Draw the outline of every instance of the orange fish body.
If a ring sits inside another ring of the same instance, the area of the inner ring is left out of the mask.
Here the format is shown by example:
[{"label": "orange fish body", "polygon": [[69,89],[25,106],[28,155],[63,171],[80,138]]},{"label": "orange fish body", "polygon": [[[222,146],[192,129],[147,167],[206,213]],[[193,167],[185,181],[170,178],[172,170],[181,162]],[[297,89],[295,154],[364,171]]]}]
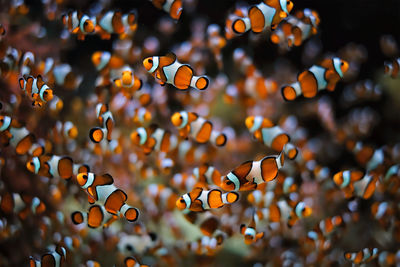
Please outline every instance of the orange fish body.
[{"label": "orange fish body", "polygon": [[85,39],[85,35],[89,34],[94,33],[96,24],[96,18],[92,18],[78,11],[72,11],[62,16],[62,21],[64,25],[68,30],[70,32],[74,34],[77,34],[79,40],[83,40]]},{"label": "orange fish body", "polygon": [[166,83],[172,84],[177,88],[181,90],[185,90],[189,88],[189,87],[193,87],[199,90],[204,90],[208,87],[209,81],[206,76],[195,76],[193,70],[190,66],[186,64],[182,64],[177,61],[176,55],[172,53],[169,53],[165,56],[155,56],[144,59],[143,64],[147,71],[150,73],[163,85]]},{"label": "orange fish body", "polygon": [[121,38],[125,38],[131,32],[135,31],[137,27],[137,14],[133,11],[126,14],[122,14],[121,12],[117,11],[107,11],[102,17],[98,19],[98,28],[102,39],[110,39],[113,33],[120,35]]},{"label": "orange fish body", "polygon": [[276,178],[278,174],[279,169],[283,166],[284,162],[284,156],[282,152],[279,156],[267,156],[262,159],[258,161],[248,161],[243,163],[237,167],[223,178],[221,184],[221,188],[226,191],[247,191],[256,189],[258,185],[272,180]]},{"label": "orange fish body", "polygon": [[222,207],[227,204],[231,204],[236,202],[239,198],[238,193],[234,192],[222,193],[222,191],[218,189],[214,189],[209,191],[206,191],[201,188],[195,188],[193,191],[182,196],[176,201],[176,205],[180,210],[187,209],[193,211],[202,211],[210,209],[218,208]]},{"label": "orange fish body", "polygon": [[302,95],[307,98],[311,98],[315,96],[319,91],[326,89],[330,91],[334,90],[337,82],[342,78],[344,74],[348,69],[348,63],[336,57],[335,58],[329,59],[324,60],[321,65],[313,65],[310,69],[303,72],[298,75],[297,82],[290,85],[284,86],[282,89],[282,95],[285,100],[291,101]]},{"label": "orange fish body", "polygon": [[398,59],[395,59],[391,62],[385,62],[385,70],[384,70],[386,75],[390,75],[394,79],[398,77],[400,72],[399,70],[400,68],[400,58],[396,58]]},{"label": "orange fish body", "polygon": [[41,107],[43,104],[53,99],[53,92],[44,82],[41,76],[39,75],[38,74],[37,78],[31,77],[33,76],[29,76],[26,78],[20,78],[19,81],[20,88],[33,100],[32,105]]},{"label": "orange fish body", "polygon": [[83,223],[86,221],[88,227],[93,228],[97,228],[101,226],[106,227],[110,226],[117,218],[117,216],[109,214],[105,209],[103,206],[97,205],[91,205],[87,213],[83,213],[79,211],[76,211],[71,214],[71,219],[74,224],[78,225]]},{"label": "orange fish body", "polygon": [[101,175],[96,175],[92,173],[85,172],[77,174],[77,180],[80,186],[86,191],[93,202],[97,201],[103,204],[107,212],[119,216],[124,216],[128,221],[132,222],[137,220],[139,215],[139,210],[126,204],[127,197],[126,193],[114,186],[114,181],[111,175],[107,174]]},{"label": "orange fish body", "polygon": [[224,146],[227,140],[226,135],[213,130],[213,125],[211,121],[206,120],[195,113],[191,112],[181,111],[173,114],[171,118],[172,123],[178,128],[182,137],[185,138],[189,135],[193,138],[200,143],[205,143],[209,141],[217,146]]},{"label": "orange fish body", "polygon": [[182,1],[180,0],[150,0],[153,4],[153,5],[159,9],[161,9],[168,13],[171,17],[172,18],[176,20],[179,20],[183,10],[182,7]]}]

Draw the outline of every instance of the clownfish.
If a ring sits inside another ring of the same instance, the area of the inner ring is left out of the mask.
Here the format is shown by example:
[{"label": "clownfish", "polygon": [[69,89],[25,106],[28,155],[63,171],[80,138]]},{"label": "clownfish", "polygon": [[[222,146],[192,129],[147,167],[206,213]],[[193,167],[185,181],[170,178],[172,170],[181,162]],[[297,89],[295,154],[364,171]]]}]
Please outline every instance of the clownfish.
[{"label": "clownfish", "polygon": [[300,201],[291,205],[285,200],[281,200],[271,204],[269,207],[263,209],[259,212],[257,214],[261,219],[265,219],[270,222],[287,222],[288,227],[292,227],[298,220],[310,216],[312,213],[312,209],[304,203],[305,202]]},{"label": "clownfish", "polygon": [[383,181],[383,182],[386,192],[388,192],[392,194],[396,194],[398,191],[400,187],[400,164],[395,164],[397,165],[392,165],[387,171],[384,176]]},{"label": "clownfish", "polygon": [[194,188],[197,183],[197,180],[195,176],[194,175],[190,175],[185,173],[181,174],[182,173],[176,173],[172,178],[170,181],[172,187],[184,191],[190,191]]},{"label": "clownfish", "polygon": [[354,171],[346,170],[337,173],[334,175],[333,180],[337,186],[338,185],[344,193],[346,198],[349,198],[355,195],[356,196],[366,199],[370,198],[375,191],[378,179],[375,175],[368,174],[368,173],[364,175],[364,173],[360,171]]},{"label": "clownfish", "polygon": [[26,164],[26,168],[31,172],[36,174],[50,178],[54,178],[59,177],[63,179],[67,180],[81,172],[85,172],[89,171],[89,167],[84,164],[75,164],[71,158],[67,156],[47,155],[42,155],[37,157],[32,157],[28,160]]},{"label": "clownfish", "polygon": [[[28,153],[34,145],[35,141],[35,136],[28,131],[25,127],[19,127],[19,123],[8,116],[0,116],[0,140],[4,146],[10,145],[15,148],[16,154],[23,155]],[[36,154],[42,154],[43,151],[36,151],[39,153],[31,152]]]},{"label": "clownfish", "polygon": [[69,13],[62,15],[62,21],[64,25],[68,30],[70,32],[78,35],[78,40],[83,40],[85,39],[85,35],[94,33],[96,24],[96,18],[94,17],[90,17],[87,15],[79,11],[70,11]]},{"label": "clownfish", "polygon": [[32,77],[34,76],[29,76],[25,78],[20,78],[19,81],[20,88],[33,100],[32,105],[41,107],[43,104],[53,99],[53,91],[44,82],[40,74],[39,76],[38,74],[37,78]]},{"label": "clownfish", "polygon": [[44,212],[46,208],[45,204],[37,197],[33,197],[29,195],[23,193],[19,194],[15,193],[9,193],[7,192],[0,196],[0,210],[5,213],[13,213],[17,215],[21,219],[25,219],[28,215],[30,213],[36,214],[40,214]]},{"label": "clownfish", "polygon": [[178,197],[172,190],[172,189],[164,185],[160,184],[149,184],[146,189],[145,193],[157,207],[161,207],[160,211],[161,210],[173,210],[175,202]]},{"label": "clownfish", "polygon": [[134,114],[132,117],[133,122],[137,124],[143,125],[149,123],[152,118],[152,116],[151,112],[147,109],[143,107],[139,107],[141,108],[135,108],[134,113]]},{"label": "clownfish", "polygon": [[279,25],[277,29],[271,34],[271,42],[278,44],[287,43],[288,47],[295,46],[301,46],[302,42],[313,35],[317,34],[317,28],[320,22],[319,14],[315,11],[307,8],[296,12],[294,16],[289,16],[282,21]]},{"label": "clownfish", "polygon": [[255,190],[259,184],[260,184],[274,180],[278,175],[279,169],[283,167],[284,163],[284,154],[282,153],[279,155],[267,156],[262,159],[258,161],[247,161],[243,163],[227,174],[222,180],[221,184],[221,188],[226,191],[244,191]]},{"label": "clownfish", "polygon": [[92,54],[92,55],[91,59],[97,71],[105,71],[111,69],[117,69],[121,68],[124,64],[124,60],[121,57],[113,55],[110,52],[106,51],[97,51]]},{"label": "clownfish", "polygon": [[195,225],[198,226],[202,233],[203,234],[207,236],[212,236],[215,231],[217,230],[220,225],[220,221],[218,217],[214,216],[211,212],[207,211],[203,213],[202,213],[191,211],[184,213],[184,215],[185,219],[189,221],[190,223]]},{"label": "clownfish", "polygon": [[126,14],[122,14],[122,12],[118,11],[107,11],[102,17],[98,19],[98,24],[96,28],[99,30],[102,39],[110,39],[113,33],[117,34],[121,36],[121,38],[125,38],[131,32],[135,31],[137,27],[137,11],[132,11]]},{"label": "clownfish", "polygon": [[121,88],[123,93],[130,98],[132,97],[132,96],[136,91],[141,89],[142,85],[142,80],[134,74],[133,70],[128,67],[123,69],[122,73],[120,78],[116,78],[113,83],[119,88]]},{"label": "clownfish", "polygon": [[205,143],[209,141],[213,144],[217,146],[223,146],[227,143],[227,138],[225,134],[213,130],[213,126],[212,122],[207,120],[202,117],[198,116],[196,113],[192,112],[180,111],[182,112],[177,112],[172,115],[171,120],[172,122],[179,130],[180,135],[185,138],[189,135],[193,138],[200,143]]},{"label": "clownfish", "polygon": [[220,230],[217,230],[213,236],[204,236],[194,241],[188,243],[187,248],[188,246],[188,250],[192,251],[198,255],[204,255],[211,256],[215,255],[217,251],[221,248],[224,241],[227,237],[226,233]]},{"label": "clownfish", "polygon": [[134,257],[130,256],[124,259],[124,266],[127,267],[148,267],[148,265],[143,265],[138,262]]},{"label": "clownfish", "polygon": [[204,163],[208,162],[215,156],[216,150],[216,148],[212,146],[201,146],[195,145],[191,142],[188,140],[184,140],[179,143],[178,148],[178,157],[180,160],[184,160],[187,164],[199,163],[197,162]]},{"label": "clownfish", "polygon": [[163,152],[167,152],[171,151],[177,147],[177,139],[175,135],[171,134],[171,132],[158,127],[158,126],[153,124],[146,128],[141,127],[137,128],[134,132],[131,133],[130,137],[133,144],[141,146],[143,148],[143,152],[147,154],[151,153],[153,150]]},{"label": "clownfish", "polygon": [[208,26],[207,31],[207,36],[208,40],[207,44],[210,49],[214,55],[219,69],[221,70],[223,66],[222,56],[221,49],[225,47],[227,42],[225,38],[221,36],[220,31],[220,27],[216,24],[212,24]]},{"label": "clownfish", "polygon": [[55,84],[63,87],[69,90],[74,90],[78,88],[82,81],[83,77],[72,72],[72,67],[68,64],[64,64],[54,65],[54,59],[47,59],[43,64],[42,68],[48,79],[49,84]]},{"label": "clownfish", "polygon": [[309,69],[300,73],[297,78],[298,81],[289,85],[282,87],[282,94],[283,98],[287,101],[291,101],[302,95],[307,98],[311,98],[315,96],[319,91],[326,89],[333,92],[338,81],[343,78],[344,73],[346,73],[349,67],[347,62],[337,57],[325,59],[320,65],[314,65]]},{"label": "clownfish", "polygon": [[244,241],[247,246],[256,242],[264,237],[264,232],[258,232],[257,234],[256,227],[256,216],[257,218],[259,217],[255,214],[253,214],[253,215],[250,222],[247,227],[245,224],[241,224],[240,228],[240,232],[243,236],[244,234]]},{"label": "clownfish", "polygon": [[66,260],[66,250],[64,247],[60,246],[56,246],[55,250],[47,253],[43,254],[40,260],[36,260],[34,257],[30,256],[29,261],[30,267],[50,267],[48,266],[55,267],[59,267],[63,266]]},{"label": "clownfish", "polygon": [[147,71],[153,75],[157,79],[161,85],[165,85],[167,83],[171,84],[177,88],[177,89],[184,90],[188,89],[189,87],[193,87],[199,90],[204,90],[208,87],[209,79],[205,76],[195,76],[192,68],[187,64],[182,64],[177,61],[176,55],[170,52],[164,56],[157,56],[149,57],[143,60],[143,64]]},{"label": "clownfish", "polygon": [[99,103],[96,107],[96,112],[97,118],[101,126],[102,127],[95,127],[90,130],[89,135],[91,141],[95,143],[98,143],[104,139],[104,136],[109,142],[112,140],[111,137],[112,131],[114,127],[114,120],[111,112],[108,108],[108,105],[106,105]]},{"label": "clownfish", "polygon": [[269,27],[273,29],[276,28],[279,23],[282,19],[286,18],[293,7],[293,3],[289,0],[265,0],[257,5],[250,7],[248,11],[248,17],[243,18],[239,18],[232,23],[232,28],[234,32],[238,34],[242,34],[250,30],[250,29],[254,32],[258,33]]},{"label": "clownfish", "polygon": [[274,126],[272,122],[268,119],[261,116],[248,116],[245,121],[246,126],[256,139],[262,142],[267,146],[273,149],[278,152],[284,150],[289,159],[295,159],[298,153],[297,148],[293,145],[289,143],[291,137],[286,133],[283,130],[280,126]]},{"label": "clownfish", "polygon": [[179,20],[183,10],[182,5],[182,0],[150,0],[156,8],[164,10],[165,12],[169,13],[170,17],[176,20]]},{"label": "clownfish", "polygon": [[224,205],[231,204],[235,203],[239,198],[239,193],[231,191],[233,192],[222,193],[222,191],[218,189],[213,189],[209,191],[204,190],[201,188],[196,188],[189,193],[183,195],[176,201],[176,205],[178,209],[183,210],[185,209],[193,211],[202,211],[210,209],[219,208],[223,207]]},{"label": "clownfish", "polygon": [[396,58],[398,59],[395,59],[391,62],[385,62],[385,66],[384,64],[385,69],[385,73],[386,75],[390,75],[392,78],[396,78],[398,77],[400,72],[399,73],[400,65],[400,58]]},{"label": "clownfish", "polygon": [[93,228],[97,228],[101,226],[106,227],[110,226],[116,219],[117,221],[117,216],[109,214],[102,205],[91,205],[87,213],[83,213],[79,211],[76,211],[71,214],[71,219],[74,224],[77,225],[84,223],[86,221],[88,227]]},{"label": "clownfish", "polygon": [[225,36],[228,40],[238,35],[236,30],[233,30],[233,22],[237,21],[239,19],[243,19],[248,28],[250,23],[248,18],[247,17],[247,12],[248,14],[246,7],[237,7],[234,11],[233,13],[229,14],[226,20],[225,25]]},{"label": "clownfish", "polygon": [[371,261],[377,257],[379,252],[377,248],[369,249],[371,248],[364,248],[363,250],[356,252],[348,252],[344,253],[344,258],[347,260],[353,262],[351,263],[357,264],[366,263]]},{"label": "clownfish", "polygon": [[74,138],[75,140],[78,135],[78,130],[76,126],[70,121],[62,122],[57,120],[56,124],[52,130],[51,129],[50,135],[54,143],[60,143],[73,140]]},{"label": "clownfish", "polygon": [[125,192],[117,188],[114,184],[114,180],[111,175],[107,174],[100,175],[96,175],[93,173],[84,172],[78,174],[77,177],[78,184],[88,193],[90,202],[94,202],[97,201],[103,204],[107,212],[119,216],[124,216],[128,221],[133,222],[137,220],[139,216],[139,211],[137,208],[130,206],[126,204],[127,196]]},{"label": "clownfish", "polygon": [[203,185],[215,185],[220,186],[222,177],[220,172],[214,167],[207,164],[204,164],[199,167],[194,168],[193,170],[193,174],[196,178],[198,182],[199,183]]}]

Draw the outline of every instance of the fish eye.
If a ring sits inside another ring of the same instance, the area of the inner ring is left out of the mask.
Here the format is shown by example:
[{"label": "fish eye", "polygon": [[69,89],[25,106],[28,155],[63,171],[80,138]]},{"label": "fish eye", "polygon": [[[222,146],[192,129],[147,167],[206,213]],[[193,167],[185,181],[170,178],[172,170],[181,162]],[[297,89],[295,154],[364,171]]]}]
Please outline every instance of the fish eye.
[{"label": "fish eye", "polygon": [[30,165],[33,166],[34,166],[34,164],[31,160]]},{"label": "fish eye", "polygon": [[129,251],[133,251],[133,249],[132,245],[128,244],[127,246],[126,244],[126,249]]},{"label": "fish eye", "polygon": [[285,3],[288,5],[290,5],[290,1],[289,0]]},{"label": "fish eye", "polygon": [[84,26],[87,26],[88,25],[88,21],[85,21],[84,24]]},{"label": "fish eye", "polygon": [[1,123],[5,122],[4,121],[1,117],[0,122]]},{"label": "fish eye", "polygon": [[88,176],[87,175],[83,175],[82,178],[86,180],[88,179]]},{"label": "fish eye", "polygon": [[344,62],[341,62],[341,66],[345,65],[344,64]]},{"label": "fish eye", "polygon": [[43,94],[46,95],[49,93],[46,91],[45,90]]},{"label": "fish eye", "polygon": [[178,118],[181,120],[183,120],[183,117],[181,116]]},{"label": "fish eye", "polygon": [[153,60],[151,59],[150,59],[147,61],[151,64],[153,64]]},{"label": "fish eye", "polygon": [[181,204],[182,203],[185,203],[184,199],[180,199]]},{"label": "fish eye", "polygon": [[232,183],[233,182],[229,180],[225,183],[228,185],[231,185]]}]

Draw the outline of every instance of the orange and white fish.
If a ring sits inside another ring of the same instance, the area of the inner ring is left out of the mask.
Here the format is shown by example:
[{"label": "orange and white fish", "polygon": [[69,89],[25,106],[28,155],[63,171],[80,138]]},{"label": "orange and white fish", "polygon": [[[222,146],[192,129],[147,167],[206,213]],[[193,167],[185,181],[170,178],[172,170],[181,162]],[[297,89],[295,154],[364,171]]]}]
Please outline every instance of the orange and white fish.
[{"label": "orange and white fish", "polygon": [[25,193],[21,193],[21,194],[5,192],[4,194],[0,195],[0,210],[7,214],[15,213],[21,219],[25,219],[30,214],[39,214],[43,213],[46,209],[45,204],[37,197],[31,196]]},{"label": "orange and white fish", "polygon": [[283,18],[287,17],[289,13],[293,7],[293,3],[289,0],[265,0],[260,3],[249,8],[248,13],[248,17],[238,19],[233,22],[232,27],[235,33],[242,34],[250,30],[257,33],[261,32],[265,29],[271,27],[272,29],[276,28],[279,23]]},{"label": "orange and white fish", "polygon": [[185,90],[191,87],[195,88],[199,90],[204,90],[208,87],[209,83],[209,79],[205,76],[195,76],[192,68],[187,64],[183,64],[178,62],[175,54],[170,52],[164,56],[157,56],[149,57],[143,60],[143,64],[147,71],[153,75],[160,83],[162,85],[167,83],[171,84],[177,88],[181,90]]},{"label": "orange and white fish", "polygon": [[69,13],[62,15],[62,21],[64,25],[68,30],[70,32],[78,35],[78,39],[80,40],[84,40],[85,39],[85,35],[94,33],[96,24],[96,19],[95,17],[91,17],[79,11],[70,11]]},{"label": "orange and white fish", "polygon": [[364,173],[360,171],[354,171],[347,170],[336,173],[334,176],[333,179],[336,185],[340,186],[340,187],[344,193],[346,198],[349,198],[355,196],[361,197],[365,199],[370,198],[375,191],[378,179],[375,175],[373,175],[366,173],[364,176]]},{"label": "orange and white fish", "polygon": [[284,163],[284,154],[282,153],[279,155],[267,156],[262,159],[258,161],[246,161],[240,165],[223,177],[221,184],[221,188],[226,191],[244,191],[255,190],[259,184],[265,183],[271,181],[277,177],[279,169],[283,167]]},{"label": "orange and white fish", "polygon": [[300,219],[310,216],[312,213],[312,209],[303,202],[301,201],[291,204],[284,200],[279,200],[279,201],[272,203],[269,207],[261,209],[257,214],[261,220],[262,219],[266,220],[270,222],[285,222],[290,228]]},{"label": "orange and white fish", "polygon": [[107,212],[106,211],[104,207],[100,205],[93,205],[89,208],[87,213],[83,213],[79,211],[76,211],[71,214],[71,219],[74,224],[77,225],[81,224],[85,222],[87,223],[88,227],[93,228],[97,228],[103,226],[103,227],[107,227],[111,225],[114,221],[118,219],[118,217],[114,215],[112,215]]},{"label": "orange and white fish", "polygon": [[213,130],[213,126],[212,122],[207,120],[193,112],[181,111],[173,114],[171,118],[172,123],[178,128],[181,136],[185,139],[188,135],[200,143],[205,143],[209,141],[213,144],[217,146],[223,146],[227,143],[227,138],[225,134]]},{"label": "orange and white fish", "polygon": [[20,123],[8,116],[0,116],[0,140],[2,145],[6,146],[10,145],[15,148],[16,153],[20,155],[28,154],[34,156],[38,156],[44,154],[45,152],[44,142],[41,142],[40,139],[36,142],[35,136],[31,133],[24,127],[21,126]]},{"label": "orange and white fish", "polygon": [[291,101],[302,95],[307,98],[311,98],[315,96],[319,91],[326,89],[333,92],[338,81],[343,78],[349,67],[347,62],[337,57],[325,59],[320,65],[314,65],[309,69],[300,73],[297,78],[298,81],[289,85],[282,87],[282,95],[285,100]]},{"label": "orange and white fish", "polygon": [[39,62],[37,72],[42,74],[48,78],[48,84],[55,84],[63,87],[69,90],[74,90],[78,88],[83,79],[83,77],[74,73],[70,65],[65,63],[61,64],[56,64],[53,58],[48,57],[46,60]]},{"label": "orange and white fish", "polygon": [[371,249],[369,248],[365,248],[360,251],[356,252],[348,252],[344,253],[344,256],[346,260],[350,261],[355,264],[358,264],[370,262],[378,256],[379,250],[376,248]]},{"label": "orange and white fish", "polygon": [[142,80],[134,74],[134,71],[130,67],[126,67],[122,69],[122,73],[120,78],[118,78],[114,79],[114,83],[116,87],[120,88],[124,94],[125,95],[129,98],[133,97],[132,96],[136,91],[141,89],[142,85]]},{"label": "orange and white fish", "polygon": [[399,72],[400,66],[400,58],[396,58],[398,59],[395,59],[391,62],[385,62],[385,73],[386,75],[390,75],[393,78],[397,78],[399,76],[400,70]]},{"label": "orange and white fish", "polygon": [[109,143],[112,139],[111,140],[112,131],[114,127],[114,120],[111,112],[108,108],[108,105],[107,105],[100,103],[96,105],[96,112],[97,118],[101,127],[95,127],[90,130],[89,135],[91,141],[95,143],[99,143],[101,141],[105,138]]},{"label": "orange and white fish", "polygon": [[20,88],[33,100],[32,105],[41,107],[43,104],[49,101],[53,98],[53,93],[52,89],[44,83],[43,79],[42,79],[41,75],[38,75],[37,78],[32,77],[34,76],[29,76],[25,78],[20,78],[19,81]]},{"label": "orange and white fish", "polygon": [[257,214],[253,214],[253,215],[250,222],[247,227],[244,223],[240,227],[240,232],[243,236],[244,234],[244,241],[247,246],[256,242],[264,237],[264,232],[258,232],[257,234],[256,227],[256,218],[258,221],[258,217]]},{"label": "orange and white fish", "polygon": [[95,175],[94,173],[82,172],[77,175],[77,180],[79,185],[88,193],[90,201],[94,203],[97,201],[104,205],[106,211],[114,215],[121,216],[125,217],[128,221],[133,222],[137,220],[139,216],[139,211],[137,208],[130,206],[126,204],[127,196],[125,192],[118,188],[114,184],[114,180],[111,175],[107,174],[99,175]]},{"label": "orange and white fish", "polygon": [[130,33],[135,31],[137,27],[137,19],[138,19],[136,11],[132,11],[126,14],[119,11],[109,11],[96,20],[99,22],[96,28],[100,34],[102,39],[110,39],[112,34],[118,34],[123,38],[127,37]]},{"label": "orange and white fish", "polygon": [[248,18],[247,17],[247,8],[243,6],[241,6],[235,8],[234,12],[229,14],[226,20],[225,25],[225,36],[228,40],[233,38],[234,37],[239,35],[239,28],[234,30],[233,27],[233,23],[239,19],[243,19],[245,23],[245,25],[249,25],[250,23]]},{"label": "orange and white fish", "polygon": [[63,266],[66,260],[66,250],[64,247],[60,246],[56,246],[54,250],[43,254],[40,260],[36,260],[34,257],[30,256],[29,261],[29,266],[34,267],[59,267]]},{"label": "orange and white fish", "polygon": [[91,58],[93,63],[96,68],[96,70],[101,72],[106,71],[110,69],[117,69],[121,68],[124,64],[124,60],[121,57],[114,55],[107,51],[97,51],[93,53]]},{"label": "orange and white fish", "polygon": [[78,130],[76,126],[70,121],[62,122],[57,120],[56,124],[52,130],[51,130],[49,135],[52,139],[54,143],[58,144],[63,143],[67,143],[71,141],[77,137],[78,135]]},{"label": "orange and white fish", "polygon": [[278,152],[280,152],[284,150],[289,159],[295,159],[298,153],[297,148],[293,145],[289,143],[291,137],[286,133],[285,133],[281,127],[273,124],[270,120],[261,116],[248,116],[245,121],[246,126],[256,139],[260,141],[265,145],[273,149]]},{"label": "orange and white fish", "polygon": [[188,213],[184,213],[184,217],[191,223],[194,225],[198,226],[202,233],[203,234],[207,236],[212,236],[215,231],[217,230],[220,225],[220,219],[208,211],[202,213],[191,211],[186,212]]},{"label": "orange and white fish", "polygon": [[178,197],[179,196],[175,194],[171,188],[166,186],[162,184],[149,184],[146,189],[145,192],[146,194],[151,200],[155,205],[157,207],[162,211],[166,210],[171,211],[175,208],[175,202]]},{"label": "orange and white fish", "polygon": [[278,27],[271,35],[271,42],[282,45],[285,44],[289,47],[293,46],[300,46],[304,40],[308,39],[313,35],[317,34],[317,28],[320,22],[319,14],[315,11],[307,8],[306,9],[297,11],[293,16],[290,15],[281,22]]},{"label": "orange and white fish", "polygon": [[153,5],[159,9],[161,9],[168,13],[171,17],[172,18],[176,20],[179,20],[183,10],[182,5],[182,0],[150,0],[153,4]]},{"label": "orange and white fish", "polygon": [[196,188],[189,193],[185,194],[179,198],[176,202],[176,206],[181,210],[187,209],[193,211],[202,211],[210,209],[219,208],[223,207],[224,205],[231,204],[235,203],[239,198],[239,193],[231,191],[233,192],[222,193],[222,191],[218,189],[213,189],[209,191],[204,190],[201,188]]},{"label": "orange and white fish", "polygon": [[216,24],[212,24],[208,26],[207,31],[207,36],[208,40],[207,45],[214,55],[219,69],[221,70],[223,66],[222,56],[222,52],[221,51],[225,46],[227,42],[225,38],[220,34],[220,27]]},{"label": "orange and white fish", "polygon": [[146,128],[141,127],[137,128],[134,132],[131,133],[130,137],[133,144],[141,146],[143,149],[144,153],[149,154],[154,150],[168,153],[177,147],[178,143],[177,137],[167,130],[160,128],[156,125],[153,124]]},{"label": "orange and white fish", "polygon": [[139,263],[134,257],[130,256],[124,259],[124,267],[149,267],[148,265],[144,265]]},{"label": "orange and white fish", "polygon": [[215,185],[220,186],[222,177],[220,172],[214,167],[207,164],[203,164],[199,167],[197,167],[193,169],[193,174],[196,178],[198,182],[199,183],[203,185]]},{"label": "orange and white fish", "polygon": [[73,162],[72,158],[67,156],[47,155],[43,155],[36,157],[30,157],[26,164],[26,168],[31,172],[43,176],[50,178],[55,178],[59,177],[63,179],[67,180],[71,178],[81,172],[85,172],[89,171],[89,167],[84,164],[77,164]]}]

